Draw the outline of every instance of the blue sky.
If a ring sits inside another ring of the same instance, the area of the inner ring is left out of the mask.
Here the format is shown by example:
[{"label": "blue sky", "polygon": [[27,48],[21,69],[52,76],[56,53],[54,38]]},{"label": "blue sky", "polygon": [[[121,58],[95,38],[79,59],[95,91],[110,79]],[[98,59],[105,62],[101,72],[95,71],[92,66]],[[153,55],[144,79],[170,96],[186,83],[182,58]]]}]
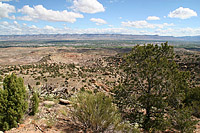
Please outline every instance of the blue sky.
[{"label": "blue sky", "polygon": [[0,35],[27,34],[63,34],[67,33],[72,34],[76,33],[81,34],[87,33],[90,34],[122,34],[145,35],[177,36],[193,36],[200,35],[200,0],[0,0]]}]

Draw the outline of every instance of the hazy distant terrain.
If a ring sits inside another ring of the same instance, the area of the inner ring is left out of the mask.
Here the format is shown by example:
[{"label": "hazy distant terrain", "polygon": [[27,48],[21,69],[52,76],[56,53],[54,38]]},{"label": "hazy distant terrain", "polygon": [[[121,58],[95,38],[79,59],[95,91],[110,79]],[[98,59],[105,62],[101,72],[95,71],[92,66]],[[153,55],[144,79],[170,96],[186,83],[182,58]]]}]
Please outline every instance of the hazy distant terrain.
[{"label": "hazy distant terrain", "polygon": [[149,35],[135,35],[117,34],[42,34],[38,35],[0,35],[0,40],[3,41],[18,41],[35,40],[159,40],[176,41],[200,41],[200,36],[187,36],[179,37],[167,36]]},{"label": "hazy distant terrain", "polygon": [[112,34],[51,34],[53,35],[47,34],[43,34],[41,35],[0,35],[0,47],[31,47],[62,46],[83,47],[95,48],[100,47],[119,47],[117,48],[124,47],[131,47],[137,44],[154,43],[162,43],[168,41],[170,45],[172,45],[176,47],[185,48],[193,48],[190,50],[195,50],[199,51],[200,45],[200,36],[192,36],[178,37],[168,36],[146,35],[134,35]]}]

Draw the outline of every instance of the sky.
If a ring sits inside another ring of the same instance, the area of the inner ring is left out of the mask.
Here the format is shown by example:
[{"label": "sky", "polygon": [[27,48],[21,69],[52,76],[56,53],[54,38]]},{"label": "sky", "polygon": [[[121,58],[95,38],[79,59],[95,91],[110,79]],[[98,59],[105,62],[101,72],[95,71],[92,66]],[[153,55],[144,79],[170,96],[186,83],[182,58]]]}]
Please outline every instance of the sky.
[{"label": "sky", "polygon": [[145,35],[176,36],[200,36],[200,0],[0,0],[0,35],[13,35],[36,34],[122,34]]}]

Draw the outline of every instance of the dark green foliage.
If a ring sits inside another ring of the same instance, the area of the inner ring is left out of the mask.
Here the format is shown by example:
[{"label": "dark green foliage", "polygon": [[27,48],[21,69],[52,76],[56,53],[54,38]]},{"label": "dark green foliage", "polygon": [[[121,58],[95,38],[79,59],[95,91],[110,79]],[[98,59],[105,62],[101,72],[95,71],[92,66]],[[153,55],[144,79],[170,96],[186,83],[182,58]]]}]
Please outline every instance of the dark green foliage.
[{"label": "dark green foliage", "polygon": [[4,77],[0,76],[0,82],[2,82],[3,78]]},{"label": "dark green foliage", "polygon": [[32,101],[30,101],[31,103],[31,110],[30,115],[35,115],[38,111],[39,104],[39,100],[38,93],[37,92],[33,92],[33,95],[30,100]]},{"label": "dark green foliage", "polygon": [[193,120],[193,118],[191,116],[192,112],[192,108],[185,107],[185,108],[174,110],[170,113],[171,118],[169,119],[172,121],[170,121],[172,125],[171,125],[173,129],[180,131],[182,133],[193,133],[195,129],[195,125],[196,125],[198,121]]},{"label": "dark green foliage", "polygon": [[75,68],[75,64],[73,63],[71,64],[69,64],[68,67],[70,69],[74,69]]},{"label": "dark green foliage", "polygon": [[191,106],[192,107],[193,115],[199,118],[200,118],[200,87],[193,87],[195,88],[191,88],[187,94],[185,99],[184,102],[185,102],[187,106]]},{"label": "dark green foliage", "polygon": [[86,132],[90,130],[96,133],[101,132],[110,131],[114,131],[124,126],[120,125],[121,119],[120,115],[117,110],[116,106],[113,105],[111,98],[107,97],[104,93],[97,92],[99,93],[94,94],[90,92],[79,92],[76,97],[71,98],[73,110],[72,108],[72,114],[75,120],[78,120],[84,127]]},{"label": "dark green foliage", "polygon": [[[115,97],[115,101],[118,106],[126,119],[128,119],[132,124],[138,123],[140,127],[149,132],[152,131],[163,131],[170,128],[175,128],[170,120],[171,116],[170,117],[170,112],[181,110],[183,107],[183,101],[185,97],[185,93],[189,87],[188,83],[189,79],[189,73],[179,71],[177,65],[173,60],[174,58],[174,54],[173,47],[168,45],[169,44],[165,43],[160,46],[151,44],[140,46],[138,45],[133,48],[131,52],[127,54],[124,58],[125,60],[125,64],[123,64],[124,74],[121,85],[120,85],[114,89]],[[187,118],[190,118],[191,116],[189,113]],[[193,127],[192,123],[188,128]],[[186,118],[182,117],[184,120]]]},{"label": "dark green foliage", "polygon": [[40,82],[38,81],[37,80],[36,85],[40,85]]},{"label": "dark green foliage", "polygon": [[8,130],[13,127],[16,127],[17,125],[23,117],[24,114],[27,110],[28,105],[27,100],[27,95],[26,90],[24,86],[23,79],[21,78],[16,78],[18,77],[14,74],[12,74],[5,77],[3,83],[3,89],[0,89],[0,130]]}]

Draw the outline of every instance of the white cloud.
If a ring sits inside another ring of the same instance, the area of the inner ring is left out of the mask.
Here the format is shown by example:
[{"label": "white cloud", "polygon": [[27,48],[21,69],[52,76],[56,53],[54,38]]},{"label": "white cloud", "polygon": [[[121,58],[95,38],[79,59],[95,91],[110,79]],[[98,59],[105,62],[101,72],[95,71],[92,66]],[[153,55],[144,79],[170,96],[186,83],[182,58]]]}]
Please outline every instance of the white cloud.
[{"label": "white cloud", "polygon": [[0,2],[0,19],[3,18],[10,18],[9,14],[11,13],[15,13],[16,11],[15,12],[15,7],[9,4]]},{"label": "white cloud", "polygon": [[109,3],[113,3],[118,2],[118,0],[110,0]]},{"label": "white cloud", "polygon": [[99,12],[104,12],[105,10],[105,9],[101,3],[100,3],[96,0],[74,0],[73,3],[73,4],[72,8],[77,11],[79,11],[85,13],[91,13],[91,14]]},{"label": "white cloud", "polygon": [[87,29],[69,29],[67,30],[71,32],[69,33],[84,34],[132,34],[130,33],[135,34],[139,34],[139,32],[135,30],[133,30],[122,28],[101,28],[103,29],[95,28],[89,28]]},{"label": "white cloud", "polygon": [[147,20],[160,20],[160,18],[156,16],[149,16],[148,15]]},{"label": "white cloud", "polygon": [[166,36],[199,36],[200,34],[200,27],[196,28],[192,28],[188,27],[186,28],[177,28],[171,29],[173,28],[163,29],[165,30],[161,29],[157,29],[156,31],[153,32],[159,35]]},{"label": "white cloud", "polygon": [[0,22],[0,31],[1,35],[13,35],[32,34],[76,34],[124,34],[143,35],[152,35],[171,36],[195,36],[200,35],[200,27],[194,28],[186,27],[188,28],[176,28],[158,29],[149,30],[143,29],[142,30],[125,28],[111,28],[113,27],[107,28],[98,28],[78,29],[74,29],[67,27],[61,28],[57,28],[52,26],[46,25],[46,26],[41,28],[34,25],[30,26],[29,26],[25,24],[19,24],[9,23],[6,21],[2,21],[4,22]]},{"label": "white cloud", "polygon": [[33,8],[31,7],[28,6],[30,5],[25,5],[23,8],[18,10],[18,12],[20,12],[27,15],[27,16],[18,17],[18,19],[22,20],[31,21],[39,19],[48,21],[52,21],[57,22],[57,21],[64,22],[68,22],[72,23],[76,21],[76,18],[83,18],[84,16],[78,13],[72,12],[68,12],[67,10],[61,11],[59,11],[49,10],[45,8],[41,5],[34,6]]},{"label": "white cloud", "polygon": [[0,23],[4,25],[8,25],[10,24],[6,21],[2,21],[4,22],[2,22]]},{"label": "white cloud", "polygon": [[37,26],[33,25],[31,26],[30,27],[30,28],[35,29],[37,29]]},{"label": "white cloud", "polygon": [[104,20],[99,18],[92,18],[89,20],[96,23],[96,25],[100,25],[108,23]]},{"label": "white cloud", "polygon": [[17,18],[13,15],[8,17],[10,18],[8,19],[12,19],[15,20]]},{"label": "white cloud", "polygon": [[177,9],[173,11],[168,14],[168,17],[173,18],[187,19],[193,17],[193,16],[197,16],[197,14],[194,10],[187,8],[180,7],[178,8]]},{"label": "white cloud", "polygon": [[27,21],[34,21],[34,18],[33,18],[29,16],[20,16],[22,17],[17,17],[17,19]]},{"label": "white cloud", "polygon": [[153,24],[146,22],[148,21],[143,20],[141,21],[134,21],[122,22],[122,26],[130,27],[139,28],[152,28],[150,29],[157,28],[163,28],[169,26],[174,26],[174,24],[173,23],[167,24],[169,23],[157,24]]},{"label": "white cloud", "polygon": [[13,0],[0,0],[0,2],[3,1],[4,2],[8,2]]},{"label": "white cloud", "polygon": [[16,21],[12,22],[16,25],[19,23]]},{"label": "white cloud", "polygon": [[49,30],[56,30],[54,27],[47,25],[44,27],[44,29]]},{"label": "white cloud", "polygon": [[112,4],[115,3],[124,3],[126,1],[124,0],[109,0],[108,2]]}]

